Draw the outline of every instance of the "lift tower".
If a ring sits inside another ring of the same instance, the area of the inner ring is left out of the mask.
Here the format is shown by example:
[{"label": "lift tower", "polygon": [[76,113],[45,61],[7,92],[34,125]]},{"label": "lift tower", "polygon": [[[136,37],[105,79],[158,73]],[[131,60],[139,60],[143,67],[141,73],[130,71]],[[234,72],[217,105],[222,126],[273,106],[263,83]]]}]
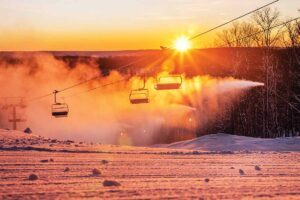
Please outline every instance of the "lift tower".
[{"label": "lift tower", "polygon": [[26,107],[26,105],[24,103],[24,98],[20,97],[16,97],[12,98],[5,98],[6,101],[2,107],[2,109],[7,110],[11,113],[10,114],[8,118],[8,122],[12,123],[12,129],[15,130],[17,129],[17,123],[21,122],[25,122],[26,120],[22,115],[18,114],[17,110],[20,109],[25,109]]}]

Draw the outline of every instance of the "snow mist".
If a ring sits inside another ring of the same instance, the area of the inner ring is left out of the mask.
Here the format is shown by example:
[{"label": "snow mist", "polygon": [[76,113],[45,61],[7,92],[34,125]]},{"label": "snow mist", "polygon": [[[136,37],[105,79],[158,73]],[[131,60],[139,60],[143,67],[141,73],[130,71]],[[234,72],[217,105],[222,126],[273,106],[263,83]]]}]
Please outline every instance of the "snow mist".
[{"label": "snow mist", "polygon": [[[264,85],[260,83],[232,78],[217,78],[206,76],[198,76],[191,78],[185,78],[181,89],[174,91],[158,91],[154,90],[155,78],[150,76],[147,80],[147,84],[150,94],[150,104],[138,105],[130,104],[128,98],[130,89],[139,87],[142,80],[138,77],[133,77],[128,81],[78,95],[76,94],[94,87],[124,78],[120,73],[113,71],[109,76],[101,78],[62,93],[58,94],[59,100],[68,103],[70,109],[69,117],[56,119],[51,116],[51,105],[53,101],[53,96],[48,97],[27,103],[26,115],[27,121],[19,124],[19,130],[29,126],[37,134],[48,137],[64,139],[68,139],[128,145],[145,145],[157,142],[156,138],[163,134],[161,127],[193,129],[205,127],[210,120],[227,111],[223,108],[236,101],[245,89]],[[34,54],[14,54],[15,61],[9,62],[0,61],[0,81],[1,87],[0,96],[23,96],[27,100],[34,97],[50,93],[55,89],[61,89],[90,78],[101,73],[96,63],[91,62],[83,64],[77,64],[71,68],[64,62],[55,58],[51,54],[38,53]],[[0,110],[0,128],[12,128],[7,119],[8,111]],[[0,98],[0,104],[4,105],[6,103]]]}]

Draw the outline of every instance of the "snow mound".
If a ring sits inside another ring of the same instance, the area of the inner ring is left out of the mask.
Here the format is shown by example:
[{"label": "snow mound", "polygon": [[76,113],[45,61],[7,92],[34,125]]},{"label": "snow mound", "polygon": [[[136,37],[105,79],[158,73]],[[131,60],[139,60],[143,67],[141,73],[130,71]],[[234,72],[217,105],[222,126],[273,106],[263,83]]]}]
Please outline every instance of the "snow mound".
[{"label": "snow mound", "polygon": [[205,151],[300,151],[300,137],[288,138],[278,138],[270,139],[260,138],[256,138],[219,133],[219,134],[208,135],[199,137],[195,139],[178,142],[170,144],[165,144],[155,145],[155,147],[163,148],[178,149],[200,150]]},{"label": "snow mound", "polygon": [[39,136],[32,134],[27,134],[21,131],[12,130],[8,130],[0,129],[0,139],[4,140],[8,140],[25,139],[36,139],[40,137],[41,136]]},{"label": "snow mound", "polygon": [[15,150],[17,149],[15,148],[33,148],[33,149],[38,146],[39,147],[44,146],[43,150],[51,150],[49,149],[45,149],[45,147],[60,146],[69,146],[74,143],[74,141],[68,140],[63,141],[61,140],[56,139],[46,138],[45,137],[33,134],[28,134],[21,131],[10,130],[6,130],[0,129],[0,148],[4,149],[11,148]]}]

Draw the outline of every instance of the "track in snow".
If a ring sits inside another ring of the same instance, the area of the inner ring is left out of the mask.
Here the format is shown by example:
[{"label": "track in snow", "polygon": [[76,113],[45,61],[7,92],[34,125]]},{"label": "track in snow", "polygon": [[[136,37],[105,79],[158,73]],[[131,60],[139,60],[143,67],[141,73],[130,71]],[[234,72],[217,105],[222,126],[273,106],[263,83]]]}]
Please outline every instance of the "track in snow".
[{"label": "track in snow", "polygon": [[[241,153],[223,154],[219,153],[194,155],[190,154],[166,154],[158,149],[148,154],[135,151],[126,152],[126,150],[115,151],[114,153],[74,153],[23,151],[0,151],[0,199],[31,199],[35,198],[46,199],[91,198],[124,199],[132,198],[137,199],[167,199],[172,198],[179,199],[192,198],[239,199],[243,198],[252,199],[266,199],[270,198],[281,199],[300,199],[300,153],[270,153]],[[113,180],[119,182],[122,186],[112,187],[104,187],[101,183],[105,180]],[[92,169],[98,168],[102,173],[99,177],[91,176]],[[38,175],[39,181],[29,181],[28,176],[32,173]],[[43,163],[39,161],[51,158],[55,161]],[[107,160],[109,164],[102,164],[101,160]],[[66,167],[70,168],[70,172],[63,172]],[[239,174],[239,169],[243,170],[245,175]],[[260,171],[255,170],[256,165],[260,167]],[[207,177],[210,182],[204,182]]]}]

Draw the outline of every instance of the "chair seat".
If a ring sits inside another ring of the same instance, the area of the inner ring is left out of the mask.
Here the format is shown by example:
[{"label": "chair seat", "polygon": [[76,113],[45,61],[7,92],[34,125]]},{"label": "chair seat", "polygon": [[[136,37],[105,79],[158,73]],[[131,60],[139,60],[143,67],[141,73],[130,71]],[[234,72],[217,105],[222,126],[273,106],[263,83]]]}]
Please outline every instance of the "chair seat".
[{"label": "chair seat", "polygon": [[65,117],[69,114],[68,113],[67,111],[61,111],[57,112],[52,112],[52,116],[59,117]]},{"label": "chair seat", "polygon": [[158,90],[171,90],[180,89],[181,85],[180,83],[157,83],[155,88]]},{"label": "chair seat", "polygon": [[147,98],[143,98],[145,99],[130,99],[130,102],[133,104],[140,104],[149,103],[149,99]]}]

